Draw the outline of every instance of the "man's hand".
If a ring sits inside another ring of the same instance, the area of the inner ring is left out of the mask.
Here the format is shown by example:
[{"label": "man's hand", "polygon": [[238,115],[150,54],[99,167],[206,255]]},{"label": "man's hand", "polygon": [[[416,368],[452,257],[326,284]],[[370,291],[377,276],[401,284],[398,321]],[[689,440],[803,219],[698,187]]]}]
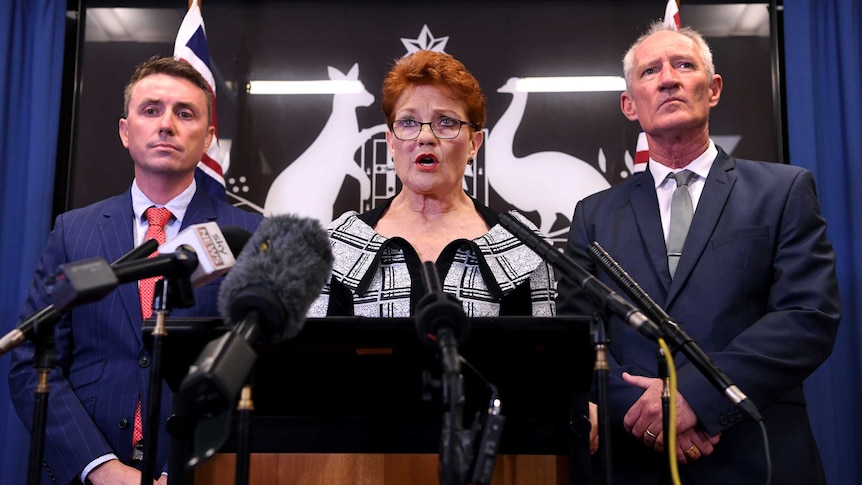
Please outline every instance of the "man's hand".
[{"label": "man's hand", "polygon": [[[633,404],[624,417],[624,425],[626,430],[649,447],[657,449],[663,449],[665,438],[663,431],[663,410],[661,398],[663,383],[661,379],[634,375],[624,372],[622,376],[623,380],[645,390],[639,399]],[[694,428],[697,423],[697,416],[682,395],[677,392],[676,399],[676,430],[678,435]]]},{"label": "man's hand", "polygon": [[594,454],[598,450],[599,444],[599,433],[598,410],[597,406],[594,402],[589,402],[589,417],[591,426],[590,431],[590,454]]},{"label": "man's hand", "polygon": [[714,436],[710,436],[698,426],[683,433],[678,434],[676,439],[677,443],[676,449],[677,459],[679,463],[684,464],[697,460],[704,456],[707,456],[713,453],[714,447],[720,440],[720,434]]},{"label": "man's hand", "polygon": [[[140,471],[132,467],[125,465],[118,460],[114,459],[106,462],[93,469],[86,477],[93,485],[141,485],[141,475]],[[159,482],[153,481],[154,484],[167,485],[167,477],[163,474],[164,482],[160,478]]]}]

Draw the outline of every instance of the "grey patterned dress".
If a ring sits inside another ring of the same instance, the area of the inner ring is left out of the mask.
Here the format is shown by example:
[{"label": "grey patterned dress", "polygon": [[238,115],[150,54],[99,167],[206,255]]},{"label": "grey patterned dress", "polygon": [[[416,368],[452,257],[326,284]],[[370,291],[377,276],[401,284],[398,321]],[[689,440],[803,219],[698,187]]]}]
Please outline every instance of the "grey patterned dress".
[{"label": "grey patterned dress", "polygon": [[[373,228],[389,204],[361,215],[353,211],[346,212],[330,224],[328,230],[335,259],[331,280],[307,313],[309,317],[354,315],[368,317],[411,317],[418,300],[424,295],[421,262],[414,248],[405,240],[399,237],[387,238],[375,232]],[[457,239],[448,244],[441,253],[436,263],[445,292],[456,297],[462,303],[466,316],[483,317],[506,315],[554,316],[556,289],[553,268],[498,224],[496,213],[473,200],[477,209],[491,228],[486,234],[473,240]],[[536,227],[521,214],[511,211],[513,215],[536,231]]]}]

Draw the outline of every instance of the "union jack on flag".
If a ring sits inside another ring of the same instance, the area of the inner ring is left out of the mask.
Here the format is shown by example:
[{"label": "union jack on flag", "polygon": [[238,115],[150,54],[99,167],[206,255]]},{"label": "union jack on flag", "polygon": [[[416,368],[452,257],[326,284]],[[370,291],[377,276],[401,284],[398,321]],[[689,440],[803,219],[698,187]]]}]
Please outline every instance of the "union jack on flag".
[{"label": "union jack on flag", "polygon": [[[649,152],[647,139],[645,134],[642,130],[639,134],[634,159],[633,172],[640,172],[645,170],[649,157]],[[668,0],[663,21],[666,26],[672,27],[678,31],[681,27],[681,23],[679,10],[679,6],[676,0]]]},{"label": "union jack on flag", "polygon": [[180,26],[174,46],[174,58],[187,62],[197,69],[208,82],[213,99],[212,106],[212,124],[215,128],[215,133],[211,144],[199,163],[195,175],[196,183],[212,196],[222,200],[226,200],[226,193],[224,175],[229,167],[229,158],[222,155],[219,145],[216,103],[216,94],[214,77],[211,69],[204,22],[198,1],[193,0]]}]

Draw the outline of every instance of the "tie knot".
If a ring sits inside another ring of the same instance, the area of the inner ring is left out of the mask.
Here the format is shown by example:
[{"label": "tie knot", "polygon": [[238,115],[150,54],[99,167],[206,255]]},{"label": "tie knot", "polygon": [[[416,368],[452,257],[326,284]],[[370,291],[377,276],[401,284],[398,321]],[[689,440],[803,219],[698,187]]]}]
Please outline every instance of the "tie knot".
[{"label": "tie knot", "polygon": [[678,187],[684,186],[688,186],[691,182],[695,180],[697,176],[697,174],[689,170],[683,170],[676,173],[672,173],[668,174],[668,178],[672,178],[675,180]]},{"label": "tie knot", "polygon": [[162,207],[162,208],[151,206],[145,212],[148,223],[152,226],[159,226],[164,227],[169,220],[173,216],[169,209]]}]

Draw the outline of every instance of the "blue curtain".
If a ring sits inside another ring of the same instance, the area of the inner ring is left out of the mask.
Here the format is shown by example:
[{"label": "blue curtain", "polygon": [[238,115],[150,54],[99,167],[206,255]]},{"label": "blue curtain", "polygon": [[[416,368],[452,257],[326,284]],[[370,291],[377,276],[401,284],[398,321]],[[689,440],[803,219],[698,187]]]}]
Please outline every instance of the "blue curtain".
[{"label": "blue curtain", "polygon": [[813,425],[831,484],[862,484],[862,462],[859,458],[862,447],[862,416],[858,411],[862,406],[862,337],[859,326],[860,318],[858,302],[862,301],[862,253],[853,250],[862,243],[862,193],[853,187],[862,179],[862,32],[862,0],[784,0],[785,62],[790,163],[810,169],[816,174],[822,211],[828,222],[828,234],[835,246],[843,311],[842,321],[835,349],[829,360],[808,380],[806,388]]},{"label": "blue curtain", "polygon": [[[4,334],[13,328],[20,305],[23,301],[40,252],[50,229],[61,89],[66,0],[0,0],[0,52],[4,53],[5,61],[0,67],[0,207],[0,281],[4,285],[0,295],[0,330]],[[0,462],[4,483],[25,483],[27,462],[29,455],[29,435],[12,408],[7,383],[9,357],[4,355],[0,359]]]},{"label": "blue curtain", "polygon": [[[843,304],[843,320],[833,356],[806,382],[812,419],[831,485],[862,483],[862,461],[857,458],[862,445],[862,415],[855,411],[862,408],[862,339],[856,302],[862,300],[862,253],[853,250],[862,235],[862,195],[852,188],[862,179],[862,0],[784,0],[785,67],[790,163],[808,168],[816,174],[822,210],[829,223],[829,235],[835,245]],[[0,0],[0,52],[7,53],[5,63],[0,66],[0,185],[0,281],[4,282],[0,297],[0,329],[5,335],[12,327],[50,225],[60,98],[65,8],[65,0]],[[29,437],[10,405],[7,385],[8,357],[0,355],[0,462],[4,483],[24,483],[29,449]]]}]

